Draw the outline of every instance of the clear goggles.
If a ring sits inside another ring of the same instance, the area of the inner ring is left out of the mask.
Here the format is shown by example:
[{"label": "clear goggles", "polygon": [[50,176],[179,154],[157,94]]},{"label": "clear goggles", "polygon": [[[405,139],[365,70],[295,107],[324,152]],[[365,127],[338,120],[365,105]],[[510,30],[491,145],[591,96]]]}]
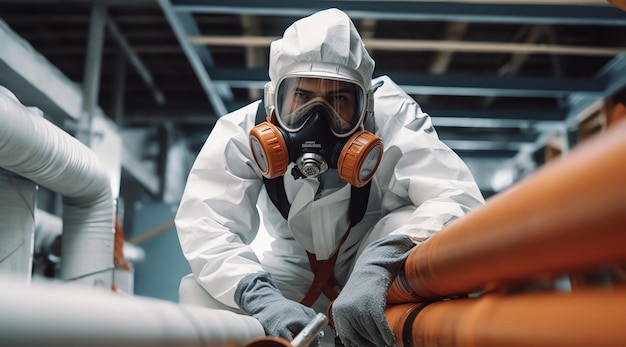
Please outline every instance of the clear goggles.
[{"label": "clear goggles", "polygon": [[297,132],[305,125],[307,121],[315,112],[313,110],[322,106],[326,108],[327,120],[332,132],[339,137],[345,137],[353,133],[362,123],[366,109],[366,96],[362,86],[350,81],[315,77],[286,77],[280,81],[276,92],[275,109],[278,122],[287,132]]}]

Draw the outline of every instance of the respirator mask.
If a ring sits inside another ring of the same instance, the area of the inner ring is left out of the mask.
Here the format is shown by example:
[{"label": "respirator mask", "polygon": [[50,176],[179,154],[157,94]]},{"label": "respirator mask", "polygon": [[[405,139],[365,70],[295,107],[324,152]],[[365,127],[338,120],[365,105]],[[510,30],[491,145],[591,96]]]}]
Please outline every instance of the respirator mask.
[{"label": "respirator mask", "polygon": [[372,95],[356,79],[321,75],[289,74],[278,81],[275,89],[271,82],[265,86],[265,104],[268,119],[250,130],[250,145],[257,165],[264,177],[271,179],[284,175],[290,163],[296,163],[292,172],[294,178],[317,177],[329,169],[337,169],[341,179],[355,187],[362,187],[370,181],[380,162],[383,152],[383,145],[381,139],[363,128],[363,122],[373,111]]}]

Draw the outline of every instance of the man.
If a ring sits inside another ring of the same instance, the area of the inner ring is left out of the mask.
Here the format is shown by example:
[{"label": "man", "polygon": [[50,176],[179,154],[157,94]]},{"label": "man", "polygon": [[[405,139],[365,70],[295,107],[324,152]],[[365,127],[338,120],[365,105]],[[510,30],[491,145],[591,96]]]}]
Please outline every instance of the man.
[{"label": "man", "polygon": [[[353,24],[346,14],[336,9],[328,9],[297,21],[285,31],[283,38],[271,44],[268,82],[263,103],[256,102],[220,118],[194,163],[176,218],[176,224],[183,251],[194,273],[181,282],[181,302],[195,302],[207,306],[225,308],[253,316],[259,320],[267,334],[291,339],[319,312],[329,312],[336,331],[326,330],[322,343],[333,347],[335,333],[346,346],[374,346],[395,345],[395,339],[385,319],[386,291],[413,247],[484,201],[470,172],[457,155],[439,140],[429,118],[412,99],[386,76],[372,80],[374,64]],[[271,248],[260,261],[249,246],[260,227],[260,210],[264,228],[273,238]],[[198,300],[187,298],[200,285],[204,298]]]}]

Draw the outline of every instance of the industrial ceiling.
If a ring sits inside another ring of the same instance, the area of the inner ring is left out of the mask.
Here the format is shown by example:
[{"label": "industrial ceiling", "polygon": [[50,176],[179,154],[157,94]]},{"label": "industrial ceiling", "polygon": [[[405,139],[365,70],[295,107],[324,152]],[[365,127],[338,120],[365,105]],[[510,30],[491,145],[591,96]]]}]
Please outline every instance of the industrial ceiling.
[{"label": "industrial ceiling", "polygon": [[[217,118],[262,96],[262,87],[268,79],[267,64],[268,46],[295,20],[323,8],[336,7],[345,11],[352,17],[376,63],[375,76],[388,75],[406,90],[432,117],[440,138],[469,163],[476,176],[483,176],[485,171],[494,172],[505,163],[519,172],[532,169],[536,163],[536,153],[555,136],[576,142],[567,134],[587,115],[626,86],[626,13],[602,0],[542,1],[367,1],[211,0],[111,0],[98,3],[91,1],[0,0],[0,19],[38,51],[72,81],[84,85],[95,18],[103,21],[104,33],[96,103],[123,129],[144,129],[158,134],[146,138],[145,149],[164,139],[157,129],[166,129],[167,136],[183,139],[192,153],[198,152]],[[146,150],[142,155],[163,161],[163,157]],[[488,196],[492,187],[480,184]]]}]

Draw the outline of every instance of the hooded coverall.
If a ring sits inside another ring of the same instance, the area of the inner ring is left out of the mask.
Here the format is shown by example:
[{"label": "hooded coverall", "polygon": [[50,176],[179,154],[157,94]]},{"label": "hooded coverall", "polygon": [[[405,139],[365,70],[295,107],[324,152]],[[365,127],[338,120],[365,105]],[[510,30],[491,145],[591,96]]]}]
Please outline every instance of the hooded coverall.
[{"label": "hooded coverall", "polygon": [[[269,198],[249,146],[249,131],[254,126],[259,101],[219,118],[200,152],[189,175],[185,191],[176,216],[175,222],[183,252],[190,264],[194,277],[186,280],[202,287],[210,300],[194,300],[214,307],[238,310],[233,297],[239,280],[246,274],[267,271],[286,298],[299,302],[308,291],[314,276],[306,252],[314,253],[318,260],[328,259],[349,227],[348,209],[351,189],[350,185],[340,180],[336,170],[330,170],[318,178],[294,178],[289,174],[291,165],[284,177],[285,191],[292,208],[286,221]],[[346,23],[346,15],[337,10],[327,10],[323,18],[328,30],[305,18],[287,29],[281,42],[273,43],[270,53],[270,79],[276,82],[285,66],[297,61],[321,61],[342,64],[362,73],[368,86],[383,83],[374,93],[374,118],[365,126],[382,139],[384,146],[382,161],[373,177],[365,216],[352,230],[341,247],[333,273],[341,286],[346,283],[356,258],[366,245],[383,236],[391,234],[407,234],[416,242],[423,241],[446,225],[485,202],[467,166],[452,150],[439,140],[430,118],[415,101],[388,77],[382,76],[370,82],[373,64],[351,22]],[[249,245],[255,239],[261,223],[272,238],[271,248],[260,260]],[[318,312],[325,312],[330,301],[322,294],[312,307]],[[181,302],[186,302],[185,293],[194,291],[181,287]]]}]

